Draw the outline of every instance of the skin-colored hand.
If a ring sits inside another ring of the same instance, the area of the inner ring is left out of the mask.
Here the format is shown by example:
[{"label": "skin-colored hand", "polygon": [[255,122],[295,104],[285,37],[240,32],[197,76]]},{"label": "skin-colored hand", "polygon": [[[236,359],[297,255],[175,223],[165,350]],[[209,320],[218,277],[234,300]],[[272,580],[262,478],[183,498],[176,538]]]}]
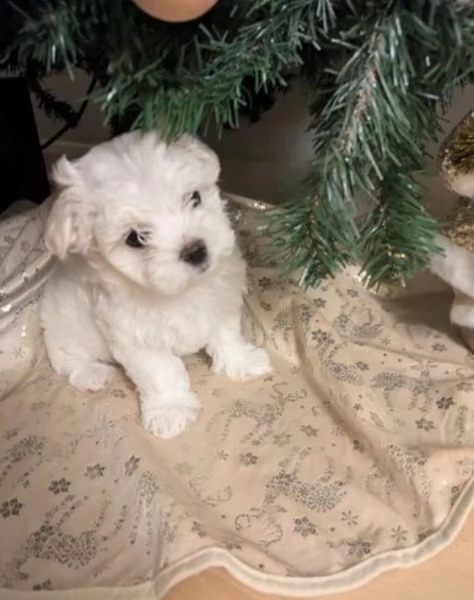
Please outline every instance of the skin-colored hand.
[{"label": "skin-colored hand", "polygon": [[218,0],[132,0],[137,6],[152,17],[165,21],[172,22],[183,22],[195,19],[203,15],[215,5]]}]

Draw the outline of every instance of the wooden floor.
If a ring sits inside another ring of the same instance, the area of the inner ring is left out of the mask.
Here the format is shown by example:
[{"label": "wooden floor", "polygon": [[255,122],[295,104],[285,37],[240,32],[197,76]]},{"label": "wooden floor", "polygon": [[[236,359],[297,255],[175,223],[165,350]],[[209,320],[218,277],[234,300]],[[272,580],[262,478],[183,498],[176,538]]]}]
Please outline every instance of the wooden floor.
[{"label": "wooden floor", "polygon": [[[474,600],[474,512],[459,536],[453,544],[432,559],[418,566],[405,570],[399,570],[382,575],[371,583],[355,591],[331,596],[332,600],[446,600],[449,596],[456,600]],[[246,588],[233,580],[222,570],[214,569],[189,579],[175,587],[167,596],[165,600],[271,600],[282,597],[263,595]]]}]

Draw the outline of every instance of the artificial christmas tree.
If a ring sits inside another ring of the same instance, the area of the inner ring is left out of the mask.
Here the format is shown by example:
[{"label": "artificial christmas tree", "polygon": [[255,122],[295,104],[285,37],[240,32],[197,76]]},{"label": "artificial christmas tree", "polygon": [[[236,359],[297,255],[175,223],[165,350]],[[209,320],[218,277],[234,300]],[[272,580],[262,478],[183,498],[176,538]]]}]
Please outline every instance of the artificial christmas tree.
[{"label": "artificial christmas tree", "polygon": [[[3,52],[35,82],[48,72],[70,71],[75,67],[85,69],[98,84],[92,95],[115,130],[158,127],[169,137],[185,131],[202,132],[211,122],[219,128],[236,127],[249,112],[254,118],[296,74],[306,81],[314,138],[314,156],[308,177],[283,209],[266,225],[281,265],[300,272],[302,284],[313,285],[348,262],[361,261],[369,285],[386,280],[403,281],[426,264],[435,248],[436,223],[427,212],[415,176],[423,167],[426,142],[437,135],[440,112],[457,86],[470,82],[474,73],[474,3],[454,0],[222,0],[200,18],[186,23],[165,23],[147,15],[129,0],[76,0],[17,0],[7,15],[9,37]],[[353,195],[359,189],[369,197],[369,210],[361,217],[357,212]]]}]

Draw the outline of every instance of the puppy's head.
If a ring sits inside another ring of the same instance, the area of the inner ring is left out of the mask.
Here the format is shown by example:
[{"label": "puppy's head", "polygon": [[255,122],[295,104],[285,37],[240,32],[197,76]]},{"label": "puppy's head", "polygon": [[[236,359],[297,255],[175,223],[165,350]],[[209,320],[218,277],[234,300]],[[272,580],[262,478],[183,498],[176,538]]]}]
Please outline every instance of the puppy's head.
[{"label": "puppy's head", "polygon": [[139,285],[167,295],[176,294],[214,269],[234,251],[235,239],[217,185],[219,163],[215,153],[192,136],[184,136],[168,146],[156,133],[143,134],[135,132],[121,136],[94,148],[82,158],[72,163],[63,158],[55,165],[52,176],[59,190],[46,228],[46,243],[49,250],[63,260],[71,253],[81,254],[92,263],[108,266]]}]

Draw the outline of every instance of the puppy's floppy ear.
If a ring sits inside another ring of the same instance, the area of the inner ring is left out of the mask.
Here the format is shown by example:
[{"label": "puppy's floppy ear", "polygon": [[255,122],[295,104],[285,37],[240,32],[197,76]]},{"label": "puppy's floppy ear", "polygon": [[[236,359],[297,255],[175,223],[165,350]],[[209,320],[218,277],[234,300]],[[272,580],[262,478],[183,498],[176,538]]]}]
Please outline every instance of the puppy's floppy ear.
[{"label": "puppy's floppy ear", "polygon": [[45,242],[47,249],[54,255],[61,259],[65,258],[68,253],[85,253],[90,245],[92,235],[90,209],[87,205],[87,199],[84,182],[78,170],[66,157],[61,157],[52,170],[52,179],[57,188],[56,196],[46,225]]},{"label": "puppy's floppy ear", "polygon": [[188,153],[190,158],[198,162],[203,178],[210,183],[216,182],[219,177],[220,171],[220,163],[217,154],[208,146],[202,142],[197,137],[187,134],[185,134],[178,139],[177,146]]}]

